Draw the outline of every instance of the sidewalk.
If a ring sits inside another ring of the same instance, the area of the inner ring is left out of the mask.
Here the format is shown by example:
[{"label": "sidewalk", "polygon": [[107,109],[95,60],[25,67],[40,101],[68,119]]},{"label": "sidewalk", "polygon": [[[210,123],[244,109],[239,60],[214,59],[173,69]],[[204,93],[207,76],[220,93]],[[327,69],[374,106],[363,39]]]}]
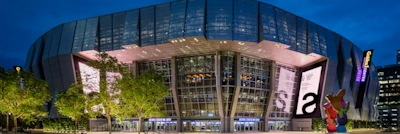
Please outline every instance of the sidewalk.
[{"label": "sidewalk", "polygon": [[[269,132],[233,132],[229,133],[209,132],[149,132],[147,133],[141,132],[141,134],[321,134],[324,132],[308,131],[306,132],[302,131],[271,131]],[[349,130],[348,134],[375,134],[377,133],[382,134],[390,134],[386,132],[380,132],[380,130],[370,129],[355,129],[350,131]],[[112,132],[112,134],[138,134],[138,132]],[[102,131],[104,132],[88,132],[85,134],[110,134],[106,131]],[[52,134],[48,132],[45,133],[37,131],[38,132],[31,132],[34,134]],[[13,134],[15,133],[10,131],[8,134]],[[396,133],[390,133],[393,134],[400,134],[400,132]],[[20,134],[30,134],[28,133],[17,133]],[[4,134],[2,133],[0,132],[0,134]]]}]

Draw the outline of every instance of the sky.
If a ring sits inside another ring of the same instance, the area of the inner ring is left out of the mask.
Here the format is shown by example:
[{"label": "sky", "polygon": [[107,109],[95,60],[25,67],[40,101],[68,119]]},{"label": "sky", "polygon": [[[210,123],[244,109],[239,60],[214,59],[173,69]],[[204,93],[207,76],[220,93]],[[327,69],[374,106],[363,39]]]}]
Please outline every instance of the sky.
[{"label": "sky", "polygon": [[[400,36],[400,0],[307,0],[260,0],[260,1],[271,4],[316,23],[345,37],[358,46],[363,50],[374,49],[372,61],[376,65],[396,64],[396,50],[400,49],[400,45],[397,40]],[[15,65],[24,66],[28,50],[35,40],[55,26],[63,23],[126,10],[167,2],[173,0],[0,0],[0,66],[10,69]]]}]

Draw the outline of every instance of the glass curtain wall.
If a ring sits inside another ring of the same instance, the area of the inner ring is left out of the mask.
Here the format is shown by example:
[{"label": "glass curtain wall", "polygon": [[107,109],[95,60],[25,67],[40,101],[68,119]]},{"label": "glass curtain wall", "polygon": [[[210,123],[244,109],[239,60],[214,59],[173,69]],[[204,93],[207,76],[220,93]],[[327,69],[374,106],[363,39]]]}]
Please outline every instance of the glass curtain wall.
[{"label": "glass curtain wall", "polygon": [[223,104],[224,112],[225,116],[230,116],[231,109],[233,101],[233,97],[235,89],[235,84],[236,72],[236,66],[235,61],[236,63],[236,57],[235,52],[221,52],[221,70],[220,74],[221,78],[221,85],[223,100]]},{"label": "glass curtain wall", "polygon": [[[150,70],[153,69],[158,73],[163,73],[166,78],[166,83],[165,81],[166,86],[170,87],[171,88],[171,60],[167,59],[169,60],[146,61],[144,62],[138,62],[138,69],[139,75],[142,74],[142,73]],[[171,117],[172,116],[176,116],[173,97],[171,89],[169,90],[169,95],[165,100],[166,105],[165,109],[167,113],[167,116]]]},{"label": "glass curtain wall", "polygon": [[[204,56],[199,56],[176,58],[177,72],[177,92],[180,106],[183,125],[183,131],[219,131],[219,126],[220,122],[218,118],[219,116],[216,88],[215,65],[215,55],[202,55]],[[196,120],[196,117],[207,118],[209,120]]]}]

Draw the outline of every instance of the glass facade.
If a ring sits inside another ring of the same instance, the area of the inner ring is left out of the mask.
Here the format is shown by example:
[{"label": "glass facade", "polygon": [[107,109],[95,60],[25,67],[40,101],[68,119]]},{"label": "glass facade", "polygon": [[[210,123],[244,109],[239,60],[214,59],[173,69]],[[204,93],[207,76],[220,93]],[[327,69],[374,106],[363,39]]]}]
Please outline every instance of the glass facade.
[{"label": "glass facade", "polygon": [[233,11],[233,1],[227,0],[208,0],[207,3],[207,27],[206,38],[212,40],[218,40],[216,39],[223,40],[232,40],[233,33],[232,29]]},{"label": "glass facade", "polygon": [[185,26],[186,7],[186,3],[187,4],[186,0],[178,0],[171,2],[170,19],[169,38],[179,38],[183,37],[185,30],[184,32]]},{"label": "glass facade", "polygon": [[296,46],[297,44],[296,50],[299,52],[303,53],[307,53],[307,48],[308,50],[307,45],[307,22],[306,20],[299,17],[297,17],[297,24],[296,26],[297,30],[296,35],[297,39]]},{"label": "glass facade", "polygon": [[273,6],[264,3],[260,3],[259,5],[260,7],[259,11],[260,15],[259,22],[261,26],[260,31],[261,32],[262,32],[260,39],[260,41],[264,40],[268,40],[277,42],[278,41],[277,34],[275,16],[275,11]]},{"label": "glass facade", "polygon": [[140,36],[141,46],[144,46],[153,45],[155,40],[154,33],[155,35],[155,27],[154,23],[155,17],[155,11],[154,6],[148,6],[150,7],[141,8],[140,11]]},{"label": "glass facade", "polygon": [[63,26],[64,25],[60,25],[56,27],[55,28],[53,32],[53,34],[51,38],[52,42],[49,49],[48,56],[51,57],[56,56],[58,54],[59,46],[61,35],[62,30]]},{"label": "glass facade", "polygon": [[[165,110],[169,119],[165,121],[154,121],[144,120],[147,130],[156,131],[170,130],[175,131],[243,132],[250,131],[285,130],[291,123],[294,100],[298,87],[294,86],[290,93],[281,93],[277,87],[280,81],[279,77],[283,69],[295,74],[293,82],[297,86],[297,75],[301,73],[303,66],[288,62],[275,57],[268,57],[259,53],[271,53],[271,46],[266,47],[262,45],[275,45],[280,44],[290,46],[286,51],[303,57],[311,53],[315,53],[328,59],[326,72],[321,74],[327,75],[322,96],[335,92],[341,89],[350,90],[344,98],[350,102],[349,117],[354,120],[372,120],[376,112],[373,107],[374,91],[378,89],[374,80],[379,79],[372,75],[368,78],[370,82],[366,89],[369,94],[364,97],[363,106],[359,113],[354,107],[359,85],[355,80],[361,64],[363,51],[343,37],[321,26],[271,5],[253,0],[178,0],[165,3],[66,23],[55,27],[47,32],[36,41],[30,49],[28,53],[25,70],[34,72],[35,76],[45,79],[48,83],[54,98],[57,93],[67,89],[71,83],[75,82],[74,61],[80,57],[89,55],[85,51],[110,52],[120,60],[127,63],[139,73],[151,69],[164,73],[167,79],[166,83],[170,88],[170,94],[165,100]],[[125,126],[117,130],[136,131],[137,119],[133,118],[125,122]],[[288,112],[281,107],[278,96],[291,96]],[[57,111],[53,104],[49,103],[48,109],[50,117],[57,117]],[[388,90],[396,89],[391,82],[385,85]],[[122,48],[123,45],[135,45],[139,46],[131,48]],[[258,48],[250,47],[265,47],[266,50],[255,52]],[[375,66],[371,64],[371,74],[376,72]],[[389,92],[381,95],[390,96],[393,92]],[[393,103],[391,100],[382,103]],[[167,56],[161,58],[158,54]],[[147,56],[139,55],[144,52]],[[238,42],[241,47],[236,47]]]},{"label": "glass facade", "polygon": [[[97,28],[98,30],[98,17],[94,18],[87,19],[86,23],[86,27],[84,37],[82,50],[99,50],[98,45],[99,44],[98,37]],[[104,43],[109,39],[108,37],[106,41],[103,37],[103,43]]]},{"label": "glass facade", "polygon": [[203,56],[198,56],[179,58],[176,59],[177,69],[177,92],[179,99],[180,105],[179,105],[181,112],[182,117],[207,117],[219,116],[218,108],[216,91],[215,62],[215,55],[205,55]]},{"label": "glass facade", "polygon": [[271,85],[270,81],[271,77],[270,75],[271,71],[271,61],[262,60],[250,57],[242,56],[241,59],[241,72],[240,81],[241,79],[240,92],[238,98],[238,102],[235,115],[237,117],[263,117],[267,109],[269,98],[271,91]]},{"label": "glass facade", "polygon": [[119,13],[113,14],[112,25],[113,31],[112,29],[113,37],[113,50],[117,50],[122,48],[123,42],[124,29],[125,21],[125,12],[121,12]]},{"label": "glass facade", "polygon": [[71,22],[63,25],[61,38],[59,46],[58,54],[60,55],[63,54],[70,54],[71,52],[72,46],[75,30],[76,22]]},{"label": "glass facade", "polygon": [[258,1],[256,0],[234,0],[233,22],[233,40],[237,40],[253,42],[257,42],[258,40]]},{"label": "glass facade", "polygon": [[396,65],[391,65],[393,66],[387,66],[383,68],[378,69],[377,72],[378,70],[377,77],[378,75],[380,89],[378,93],[379,95],[378,103],[377,104],[379,116],[378,117],[379,123],[378,121],[378,126],[384,129],[384,130],[393,131],[398,131],[400,128],[398,125],[400,120],[400,112],[399,114],[400,108],[399,109],[400,101],[400,66]]},{"label": "glass facade", "polygon": [[187,9],[186,19],[185,24],[186,22],[185,31],[185,37],[196,36],[203,36],[205,32],[204,24],[205,18],[205,0],[188,0]]},{"label": "glass facade", "polygon": [[112,50],[112,38],[113,34],[112,29],[112,15],[105,15],[107,16],[102,16],[99,18],[99,22],[100,44],[100,50],[101,52],[110,51]]},{"label": "glass facade", "polygon": [[[144,72],[147,71],[154,70],[159,73],[164,74],[164,75],[166,78],[166,83],[165,81],[166,86],[170,87],[171,88],[171,75],[172,77],[171,70],[171,60],[159,60],[155,61],[139,62],[136,64],[138,65],[138,69],[139,75]],[[175,108],[174,106],[174,102],[171,89],[169,91],[170,92],[169,96],[165,99],[166,106],[165,109],[168,116],[176,116]]]},{"label": "glass facade", "polygon": [[83,39],[84,41],[85,34],[86,20],[80,20],[78,21],[77,22],[75,30],[74,39],[74,40],[72,48],[72,52],[77,52],[82,51]]},{"label": "glass facade", "polygon": [[156,6],[156,44],[161,44],[168,43],[169,35],[170,16],[170,4],[168,3],[164,4],[161,4]]},{"label": "glass facade", "polygon": [[221,70],[220,74],[221,78],[221,85],[223,100],[223,109],[224,113],[226,116],[230,116],[231,114],[234,96],[235,95],[236,75],[236,66],[237,68],[236,61],[236,56],[235,52],[222,52],[221,55]]},{"label": "glass facade", "polygon": [[125,24],[123,40],[123,44],[127,45],[134,44],[138,44],[139,38],[139,10],[129,10],[131,11],[127,11],[125,15]]}]

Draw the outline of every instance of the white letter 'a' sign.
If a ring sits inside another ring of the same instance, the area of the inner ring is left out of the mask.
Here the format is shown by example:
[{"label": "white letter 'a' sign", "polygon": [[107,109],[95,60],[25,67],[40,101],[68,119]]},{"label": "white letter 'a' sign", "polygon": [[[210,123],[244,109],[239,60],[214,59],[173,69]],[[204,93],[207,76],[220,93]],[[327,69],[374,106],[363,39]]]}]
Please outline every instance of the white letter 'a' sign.
[{"label": "white letter 'a' sign", "polygon": [[280,68],[279,81],[277,89],[277,95],[275,101],[277,107],[281,109],[283,109],[284,112],[290,113],[290,108],[292,99],[294,82],[295,77],[295,73],[291,71],[287,70],[283,68]]},{"label": "white letter 'a' sign", "polygon": [[300,86],[298,99],[297,104],[296,115],[300,115],[309,114],[313,113],[316,110],[318,102],[317,103],[318,97],[319,85],[321,76],[322,66],[303,72],[302,75]]}]

